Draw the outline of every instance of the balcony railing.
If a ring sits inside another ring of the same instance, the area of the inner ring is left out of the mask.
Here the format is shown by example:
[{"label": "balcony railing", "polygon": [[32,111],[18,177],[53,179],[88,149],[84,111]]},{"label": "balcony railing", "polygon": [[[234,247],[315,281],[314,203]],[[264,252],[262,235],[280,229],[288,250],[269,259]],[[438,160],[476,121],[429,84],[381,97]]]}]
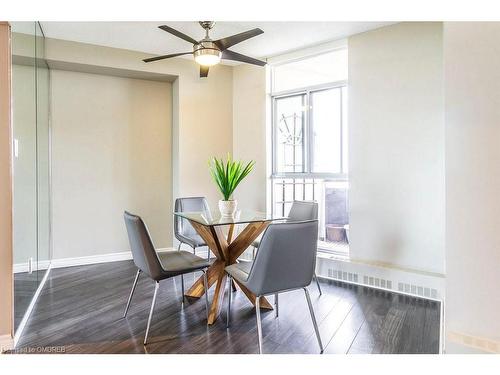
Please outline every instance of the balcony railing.
[{"label": "balcony railing", "polygon": [[318,250],[344,255],[348,254],[349,250],[348,242],[349,226],[348,203],[348,182],[316,178],[278,178],[274,177],[272,180],[272,206],[273,214],[281,216],[287,216],[292,204],[294,200],[314,200],[318,202],[319,206],[319,221]]}]

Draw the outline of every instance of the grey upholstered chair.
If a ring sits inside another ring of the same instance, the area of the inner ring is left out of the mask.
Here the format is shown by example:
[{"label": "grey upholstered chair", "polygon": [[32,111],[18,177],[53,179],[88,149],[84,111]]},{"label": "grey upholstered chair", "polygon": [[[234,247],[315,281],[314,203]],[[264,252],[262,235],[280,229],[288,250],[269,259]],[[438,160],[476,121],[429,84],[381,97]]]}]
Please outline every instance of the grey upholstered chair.
[{"label": "grey upholstered chair", "polygon": [[[196,248],[207,246],[203,240],[189,222],[189,221],[176,215],[174,217],[174,234],[177,240],[179,241],[178,250],[180,250],[183,243],[188,244],[193,250],[193,252],[196,256]],[[175,201],[175,212],[203,212],[207,217],[211,217],[211,215],[208,203],[205,197],[189,197],[185,198],[177,198]],[[184,296],[184,279],[181,274],[182,293]],[[210,249],[207,247],[207,258],[210,262]]]},{"label": "grey upholstered chair", "polygon": [[[318,220],[318,203],[314,201],[294,201],[290,210],[287,220],[289,222],[301,221],[312,220]],[[260,242],[261,241],[257,240],[252,243],[252,245],[254,248],[253,258],[255,258],[255,250],[260,246]],[[314,278],[320,295],[322,295],[322,292],[316,273],[314,273]]]},{"label": "grey upholstered chair", "polygon": [[[189,221],[176,215],[174,218],[174,235],[179,242],[179,251],[181,244],[185,243],[193,249],[193,253],[196,254],[196,248],[199,247],[207,246],[203,240],[189,222]],[[202,197],[190,197],[186,198],[177,198],[175,201],[175,212],[202,212],[209,217],[211,217],[210,210],[206,198]],[[210,250],[208,250],[208,259],[210,259]]]},{"label": "grey upholstered chair", "polygon": [[[271,224],[266,230],[263,236],[255,259],[252,263],[244,262],[231,265],[225,268],[228,275],[229,292],[231,288],[232,277],[257,296],[255,305],[258,331],[259,350],[262,354],[262,329],[260,315],[260,297],[275,294],[276,316],[278,316],[278,293],[302,288],[304,290],[314,328],[320,349],[322,354],[323,350],[322,343],[307,287],[312,281],[315,266],[318,229],[318,221],[313,219],[308,221]],[[227,312],[227,325],[229,328],[231,299],[231,291],[229,293]]]},{"label": "grey upholstered chair", "polygon": [[[154,308],[159,285],[159,281],[172,277],[201,270],[204,274],[204,284],[205,290],[208,290],[207,274],[206,270],[209,265],[208,261],[186,251],[170,251],[157,253],[155,249],[149,233],[145,224],[141,218],[125,211],[124,216],[125,222],[134,262],[138,269],[134,281],[126,306],[123,317],[126,317],[139,276],[142,273],[155,281],[155,288],[144,340],[146,346],[152,316]],[[208,320],[208,293],[205,293],[205,301]]]}]

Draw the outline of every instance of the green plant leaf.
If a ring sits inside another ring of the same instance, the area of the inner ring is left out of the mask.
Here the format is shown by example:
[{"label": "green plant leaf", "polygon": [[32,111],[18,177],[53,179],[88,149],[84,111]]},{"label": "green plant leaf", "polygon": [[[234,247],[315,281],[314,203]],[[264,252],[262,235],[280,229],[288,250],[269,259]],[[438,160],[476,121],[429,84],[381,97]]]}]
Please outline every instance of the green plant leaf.
[{"label": "green plant leaf", "polygon": [[224,200],[230,200],[236,188],[241,182],[252,170],[255,164],[254,160],[249,162],[243,167],[242,161],[234,161],[228,152],[226,163],[223,159],[218,159],[214,157],[209,161],[209,171],[212,178],[223,196]]}]

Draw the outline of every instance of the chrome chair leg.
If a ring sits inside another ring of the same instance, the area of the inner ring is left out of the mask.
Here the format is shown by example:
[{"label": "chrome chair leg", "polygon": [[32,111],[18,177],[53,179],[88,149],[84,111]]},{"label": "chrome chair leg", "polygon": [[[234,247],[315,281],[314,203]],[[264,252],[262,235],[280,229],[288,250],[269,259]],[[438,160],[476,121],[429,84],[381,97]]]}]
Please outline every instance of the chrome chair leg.
[{"label": "chrome chair leg", "polygon": [[278,317],[279,313],[279,306],[278,293],[275,293],[274,301],[275,303],[275,316]]},{"label": "chrome chair leg", "polygon": [[314,277],[318,290],[320,295],[322,295],[322,291],[320,286],[318,278],[316,274],[316,272],[314,272]]},{"label": "chrome chair leg", "polygon": [[159,287],[159,283],[157,280],[155,283],[155,288],[152,302],[148,320],[147,325],[144,342],[144,345],[146,345],[150,327],[152,316],[155,304],[157,293]]},{"label": "chrome chair leg", "polygon": [[205,298],[206,311],[207,321],[207,326],[208,324],[209,311],[208,294],[208,270],[202,270],[202,271],[204,275],[204,280]]},{"label": "chrome chair leg", "polygon": [[259,350],[259,354],[262,354],[262,329],[260,311],[260,296],[257,296],[255,302],[256,316],[257,322],[258,336]]},{"label": "chrome chair leg", "polygon": [[303,289],[305,293],[311,317],[316,335],[318,343],[320,347],[320,353],[323,353],[323,347],[318,327],[311,301],[309,293],[307,289],[308,288],[303,288]]},{"label": "chrome chair leg", "polygon": [[184,295],[185,291],[184,286],[184,275],[181,275],[181,304],[185,303],[184,302]]},{"label": "chrome chair leg", "polygon": [[138,269],[135,277],[131,291],[126,305],[125,312],[124,310],[123,318],[125,318],[127,314],[132,298],[134,292],[136,287],[141,270],[139,269]]},{"label": "chrome chair leg", "polygon": [[[181,300],[181,304],[185,303],[184,302],[184,278],[182,274],[181,277],[181,293],[182,291]],[[181,249],[182,242],[179,242],[178,249],[176,250],[180,251]]]},{"label": "chrome chair leg", "polygon": [[227,307],[226,324],[226,328],[229,328],[230,320],[230,310],[231,306],[232,290],[232,278],[230,275],[228,278],[228,303]]}]

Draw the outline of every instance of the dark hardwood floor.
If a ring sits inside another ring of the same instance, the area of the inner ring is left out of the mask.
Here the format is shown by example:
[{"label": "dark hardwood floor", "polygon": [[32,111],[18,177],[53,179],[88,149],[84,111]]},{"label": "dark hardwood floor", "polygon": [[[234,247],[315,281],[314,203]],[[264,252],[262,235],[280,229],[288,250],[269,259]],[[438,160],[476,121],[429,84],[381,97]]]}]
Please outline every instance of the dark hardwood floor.
[{"label": "dark hardwood floor", "polygon": [[14,330],[17,330],[27,310],[46,271],[42,270],[40,271],[35,271],[31,273],[26,272],[14,274]]},{"label": "dark hardwood floor", "polygon": [[[17,352],[30,352],[34,348],[58,347],[55,352],[76,353],[258,353],[256,321],[254,310],[241,291],[233,292],[232,318],[230,330],[225,327],[225,310],[213,326],[207,327],[204,299],[187,301],[183,307],[180,302],[181,290],[179,277],[161,282],[147,347],[142,344],[154,287],[152,281],[141,276],[126,320],[122,315],[136,270],[131,261],[109,263],[52,270],[48,280],[17,347]],[[439,353],[440,303],[334,282],[321,282],[324,294],[320,297],[314,284],[309,287],[326,354],[341,353]],[[318,353],[319,351],[303,291],[295,291],[280,295],[280,316],[276,319],[274,311],[262,311],[264,353]],[[194,281],[194,275],[185,277],[187,287]]]}]

